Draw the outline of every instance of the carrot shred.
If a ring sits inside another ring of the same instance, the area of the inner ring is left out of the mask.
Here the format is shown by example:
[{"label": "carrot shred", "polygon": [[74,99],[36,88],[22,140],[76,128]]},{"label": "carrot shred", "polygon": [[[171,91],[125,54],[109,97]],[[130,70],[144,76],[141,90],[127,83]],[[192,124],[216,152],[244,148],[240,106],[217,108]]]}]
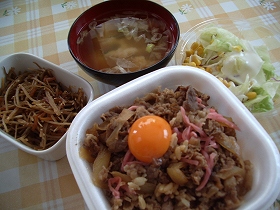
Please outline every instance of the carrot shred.
[{"label": "carrot shred", "polygon": [[32,131],[35,131],[37,129],[39,118],[39,117],[37,114],[33,116],[34,120],[34,122],[32,126]]}]

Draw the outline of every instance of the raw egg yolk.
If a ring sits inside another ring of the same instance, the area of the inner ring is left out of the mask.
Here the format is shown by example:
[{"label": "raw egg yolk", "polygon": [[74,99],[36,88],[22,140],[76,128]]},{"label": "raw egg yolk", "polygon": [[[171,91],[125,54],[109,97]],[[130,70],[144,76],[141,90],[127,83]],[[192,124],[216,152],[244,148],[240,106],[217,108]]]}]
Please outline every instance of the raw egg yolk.
[{"label": "raw egg yolk", "polygon": [[131,127],[129,131],[128,141],[128,145],[131,152],[135,157],[137,159],[143,162],[147,163],[151,163],[154,158],[159,158],[163,156],[169,147],[172,133],[171,128],[168,122],[162,118],[157,116],[145,116],[136,120]]}]

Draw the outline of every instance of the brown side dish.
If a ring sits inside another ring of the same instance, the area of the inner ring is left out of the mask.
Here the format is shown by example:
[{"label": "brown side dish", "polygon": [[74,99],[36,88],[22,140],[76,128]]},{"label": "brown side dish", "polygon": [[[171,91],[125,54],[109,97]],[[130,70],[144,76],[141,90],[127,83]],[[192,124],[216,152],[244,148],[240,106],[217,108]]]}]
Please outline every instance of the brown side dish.
[{"label": "brown side dish", "polygon": [[16,73],[14,68],[11,68],[7,74],[4,68],[6,78],[1,82],[2,86],[0,90],[0,113],[1,121],[0,128],[24,144],[35,150],[44,150],[55,144],[66,132],[75,116],[87,103],[87,98],[82,88],[78,88],[77,92],[73,91],[71,87],[64,87],[61,83],[57,81],[51,69],[46,69],[41,67],[37,64],[38,68],[22,72]]}]

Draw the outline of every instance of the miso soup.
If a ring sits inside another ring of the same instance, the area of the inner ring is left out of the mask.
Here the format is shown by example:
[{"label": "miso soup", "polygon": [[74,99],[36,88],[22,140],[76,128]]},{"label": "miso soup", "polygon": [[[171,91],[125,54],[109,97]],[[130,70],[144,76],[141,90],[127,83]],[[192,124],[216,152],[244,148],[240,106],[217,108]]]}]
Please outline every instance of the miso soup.
[{"label": "miso soup", "polygon": [[86,65],[94,69],[109,73],[125,73],[139,71],[159,62],[168,53],[170,44],[171,32],[166,26],[164,22],[159,19],[153,17],[144,19],[135,17],[116,17],[99,24],[94,20],[89,26],[90,30],[81,36],[81,38],[77,41],[79,52],[82,55],[83,61]]}]

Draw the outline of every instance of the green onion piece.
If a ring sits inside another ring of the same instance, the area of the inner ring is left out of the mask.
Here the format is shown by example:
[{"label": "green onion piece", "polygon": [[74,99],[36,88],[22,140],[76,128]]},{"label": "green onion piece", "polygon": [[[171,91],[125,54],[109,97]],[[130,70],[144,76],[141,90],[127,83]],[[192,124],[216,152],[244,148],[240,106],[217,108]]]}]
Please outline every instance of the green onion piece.
[{"label": "green onion piece", "polygon": [[151,53],[153,49],[155,46],[154,44],[147,44],[146,49],[147,52],[150,53]]}]

